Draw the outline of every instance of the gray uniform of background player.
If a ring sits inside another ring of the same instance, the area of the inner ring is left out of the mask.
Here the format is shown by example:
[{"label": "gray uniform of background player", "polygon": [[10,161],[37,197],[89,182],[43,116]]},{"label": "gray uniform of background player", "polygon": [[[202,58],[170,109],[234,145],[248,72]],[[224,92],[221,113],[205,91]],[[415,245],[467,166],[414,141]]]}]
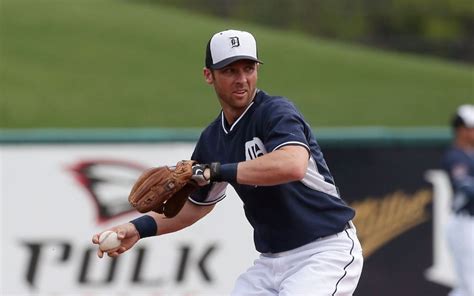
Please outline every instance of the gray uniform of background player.
[{"label": "gray uniform of background player", "polygon": [[452,208],[452,212],[447,227],[447,238],[457,276],[457,286],[451,291],[450,296],[474,296],[474,105],[463,105],[458,110],[453,120],[453,125],[455,136],[453,144],[446,152],[442,160],[443,167],[448,174],[451,181],[453,191]]}]

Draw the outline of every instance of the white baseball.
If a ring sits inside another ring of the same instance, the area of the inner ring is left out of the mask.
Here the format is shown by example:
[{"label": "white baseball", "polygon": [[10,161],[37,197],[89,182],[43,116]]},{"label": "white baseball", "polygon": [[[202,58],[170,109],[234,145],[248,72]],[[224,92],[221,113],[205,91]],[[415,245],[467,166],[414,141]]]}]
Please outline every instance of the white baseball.
[{"label": "white baseball", "polygon": [[99,237],[99,247],[102,251],[106,252],[119,247],[121,244],[121,240],[118,239],[118,236],[116,232],[112,231],[104,231]]}]

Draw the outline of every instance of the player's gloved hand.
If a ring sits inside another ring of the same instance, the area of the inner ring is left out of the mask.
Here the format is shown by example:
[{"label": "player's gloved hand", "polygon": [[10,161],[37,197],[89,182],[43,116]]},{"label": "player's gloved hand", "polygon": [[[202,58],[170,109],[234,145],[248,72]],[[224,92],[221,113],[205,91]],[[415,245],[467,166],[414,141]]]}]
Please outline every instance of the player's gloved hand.
[{"label": "player's gloved hand", "polygon": [[192,172],[193,174],[191,178],[194,181],[200,186],[205,186],[209,184],[210,182],[210,165],[208,164],[196,164],[192,166]]},{"label": "player's gloved hand", "polygon": [[205,186],[212,182],[227,182],[236,180],[237,170],[237,163],[221,165],[219,162],[214,162],[210,164],[193,164],[192,169],[193,174],[191,178],[193,180],[200,186]]}]

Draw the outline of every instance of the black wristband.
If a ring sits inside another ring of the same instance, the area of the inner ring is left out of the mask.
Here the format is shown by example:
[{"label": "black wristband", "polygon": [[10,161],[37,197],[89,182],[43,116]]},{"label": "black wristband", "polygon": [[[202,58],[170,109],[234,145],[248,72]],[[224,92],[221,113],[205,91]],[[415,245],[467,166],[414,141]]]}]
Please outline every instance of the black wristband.
[{"label": "black wristband", "polygon": [[237,180],[237,169],[238,163],[222,164],[215,162],[216,163],[211,163],[210,168],[210,181],[214,181],[219,182],[223,181],[228,182],[236,182]]},{"label": "black wristband", "polygon": [[154,218],[148,215],[145,215],[130,221],[135,227],[137,230],[140,236],[140,238],[150,237],[151,236],[155,236],[157,233],[157,224]]}]

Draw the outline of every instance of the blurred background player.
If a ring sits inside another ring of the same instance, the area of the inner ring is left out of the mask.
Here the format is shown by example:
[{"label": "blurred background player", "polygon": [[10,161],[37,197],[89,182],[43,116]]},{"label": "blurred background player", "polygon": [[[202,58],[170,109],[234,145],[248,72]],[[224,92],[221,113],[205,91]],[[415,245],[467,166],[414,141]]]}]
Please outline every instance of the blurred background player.
[{"label": "blurred background player", "polygon": [[453,190],[452,208],[452,212],[447,228],[447,234],[448,246],[451,252],[457,276],[457,286],[451,291],[450,296],[474,296],[474,105],[462,105],[458,109],[452,120],[452,124],[454,135],[453,145],[448,149],[443,157],[442,163],[443,167],[449,175]]},{"label": "blurred background player", "polygon": [[[232,295],[352,295],[357,286],[363,266],[362,250],[352,220],[356,212],[342,200],[320,149],[309,126],[294,105],[286,98],[269,95],[257,87],[258,70],[261,62],[258,58],[255,38],[247,31],[227,30],[213,35],[207,44],[204,74],[205,81],[214,88],[222,109],[218,116],[202,133],[191,158],[201,164],[199,169],[194,170],[194,178],[202,188],[192,194],[180,213],[175,218],[166,218],[153,212],[114,228],[123,240],[122,248],[115,252],[109,252],[109,256],[115,257],[129,249],[141,238],[174,232],[190,226],[208,214],[220,200],[224,198],[227,185],[231,184],[243,201],[246,217],[254,229],[254,241],[257,251],[261,253],[252,266],[237,279]],[[98,233],[93,238],[94,243],[98,243]],[[98,255],[102,258],[103,252],[98,250]]]}]

